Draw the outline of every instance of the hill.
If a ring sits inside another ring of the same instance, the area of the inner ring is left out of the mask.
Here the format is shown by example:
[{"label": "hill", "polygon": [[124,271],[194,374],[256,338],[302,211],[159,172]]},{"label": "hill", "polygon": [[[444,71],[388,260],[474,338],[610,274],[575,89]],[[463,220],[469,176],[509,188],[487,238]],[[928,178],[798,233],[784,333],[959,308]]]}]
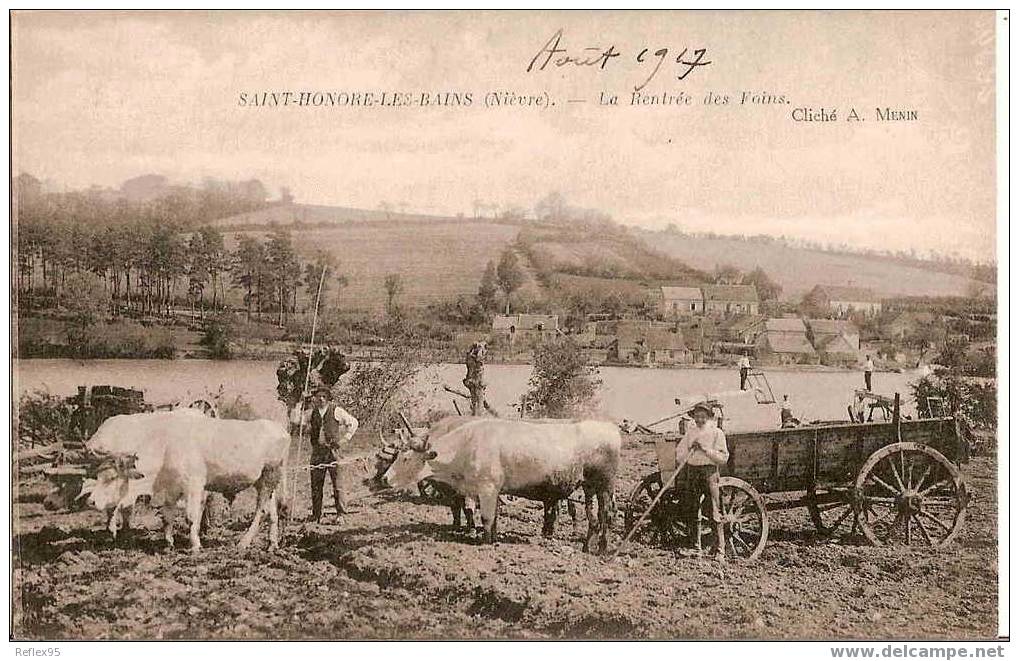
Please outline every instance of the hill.
[{"label": "hill", "polygon": [[[349,284],[337,293],[335,286],[329,300],[346,310],[379,311],[384,309],[386,300],[384,281],[388,274],[402,275],[405,287],[402,299],[405,304],[417,305],[475,295],[485,266],[489,260],[497,260],[501,251],[515,240],[519,227],[472,221],[437,223],[381,223],[340,225],[334,228],[305,229],[291,233],[296,249],[306,257],[321,249],[333,253],[339,261],[339,271],[348,278]],[[235,249],[239,232],[226,234],[226,248]],[[244,233],[264,236],[264,232],[252,231]]]},{"label": "hill", "polygon": [[783,287],[781,298],[785,300],[798,300],[817,284],[838,285],[851,284],[872,289],[881,296],[903,295],[908,296],[966,296],[993,286],[966,277],[899,264],[877,257],[828,252],[792,247],[778,243],[751,242],[735,238],[707,238],[639,230],[634,231],[646,244],[695,268],[710,271],[720,264],[730,264],[746,272],[758,266]]},{"label": "hill", "polygon": [[278,203],[259,210],[228,216],[215,221],[215,225],[223,229],[234,227],[250,227],[273,224],[284,225],[300,224],[305,225],[321,225],[369,222],[374,223],[397,222],[472,222],[452,217],[399,212],[389,209],[362,209],[338,206],[318,205],[290,203]]}]

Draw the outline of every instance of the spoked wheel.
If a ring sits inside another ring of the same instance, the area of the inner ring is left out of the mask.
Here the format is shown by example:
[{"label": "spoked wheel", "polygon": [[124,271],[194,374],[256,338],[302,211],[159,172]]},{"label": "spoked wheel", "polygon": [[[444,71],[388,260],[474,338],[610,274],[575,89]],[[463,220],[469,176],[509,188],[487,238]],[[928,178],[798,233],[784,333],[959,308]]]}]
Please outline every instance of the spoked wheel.
[{"label": "spoked wheel", "polygon": [[857,514],[862,532],[873,545],[941,546],[953,540],[963,526],[968,499],[966,488],[960,472],[945,456],[932,448],[916,443],[894,443],[877,451],[865,463],[856,479],[857,501]]},{"label": "spoked wheel", "polygon": [[[749,483],[735,477],[721,477],[719,481],[721,516],[725,538],[725,553],[728,558],[751,560],[757,558],[766,546],[769,530],[769,523],[764,502],[760,495]],[[710,508],[706,498],[701,504],[701,525],[709,540],[709,544],[715,546],[715,529],[710,519]]]},{"label": "spoked wheel", "polygon": [[840,538],[856,534],[859,528],[851,489],[828,489],[812,487],[808,492],[806,501],[808,510],[815,528],[822,536],[836,538]]},{"label": "spoked wheel", "polygon": [[[687,538],[687,526],[684,514],[684,503],[680,490],[670,487],[647,517],[640,523],[640,527],[633,535],[633,539],[645,544],[669,548],[675,547]],[[626,534],[630,533],[638,521],[662,489],[662,476],[657,472],[645,477],[632,492],[628,501],[624,516]]]}]

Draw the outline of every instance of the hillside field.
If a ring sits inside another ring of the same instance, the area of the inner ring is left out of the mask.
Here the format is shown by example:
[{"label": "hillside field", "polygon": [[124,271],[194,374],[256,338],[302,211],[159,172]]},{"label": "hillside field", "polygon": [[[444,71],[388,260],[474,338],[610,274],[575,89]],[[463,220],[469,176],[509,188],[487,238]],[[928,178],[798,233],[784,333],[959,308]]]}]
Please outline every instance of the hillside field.
[{"label": "hillside field", "polygon": [[[476,295],[484,268],[489,260],[497,261],[502,250],[515,239],[519,227],[480,222],[476,223],[446,223],[349,225],[332,228],[296,231],[291,234],[297,249],[306,259],[319,250],[331,251],[340,260],[339,272],[347,277],[349,284],[337,292],[335,284],[327,295],[330,303],[348,310],[382,311],[386,304],[385,277],[394,273],[403,276],[405,289],[401,299],[404,304],[422,305],[441,300],[449,300],[461,295],[468,297]],[[236,246],[238,233],[226,234],[226,247],[232,251]],[[241,307],[241,291],[233,290],[234,304]]]},{"label": "hillside field", "polygon": [[909,295],[927,295],[934,296],[967,295],[974,280],[955,275],[911,267],[860,255],[836,254],[772,244],[756,243],[727,238],[709,239],[635,230],[636,234],[649,245],[698,269],[711,271],[719,264],[730,264],[746,272],[759,266],[783,288],[781,299],[798,300],[817,284],[848,285],[871,288],[880,296]]}]

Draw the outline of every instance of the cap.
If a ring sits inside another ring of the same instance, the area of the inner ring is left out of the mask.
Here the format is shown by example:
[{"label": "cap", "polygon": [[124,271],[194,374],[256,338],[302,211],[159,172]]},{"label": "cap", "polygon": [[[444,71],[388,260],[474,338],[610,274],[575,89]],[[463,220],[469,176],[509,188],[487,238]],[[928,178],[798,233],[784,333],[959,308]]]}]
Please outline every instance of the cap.
[{"label": "cap", "polygon": [[705,411],[709,417],[714,417],[714,412],[713,408],[706,403],[701,402],[694,405],[690,410],[691,413],[699,409]]}]

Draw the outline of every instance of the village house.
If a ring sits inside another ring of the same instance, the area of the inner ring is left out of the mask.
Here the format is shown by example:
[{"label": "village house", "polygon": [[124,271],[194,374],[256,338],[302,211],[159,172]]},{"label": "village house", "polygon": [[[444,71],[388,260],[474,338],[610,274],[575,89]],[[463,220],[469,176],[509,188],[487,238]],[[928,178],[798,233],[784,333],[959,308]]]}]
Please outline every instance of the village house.
[{"label": "village house", "polygon": [[882,309],[881,299],[870,289],[852,286],[818,285],[807,294],[808,298],[826,307],[835,315],[844,317],[853,312],[860,312],[868,316],[875,316],[880,314]]},{"label": "village house", "polygon": [[701,289],[703,296],[705,313],[714,316],[743,315],[755,315],[759,313],[759,299],[755,285],[703,285]]},{"label": "village house", "polygon": [[678,317],[699,315],[704,313],[704,299],[701,289],[697,287],[685,287],[661,286],[657,296],[658,309],[664,318],[669,319]]},{"label": "village house", "polygon": [[773,364],[816,364],[818,360],[818,355],[807,336],[807,329],[802,319],[796,318],[779,318],[766,320],[763,331],[759,334],[756,340],[757,355],[762,362]]},{"label": "village house", "polygon": [[493,336],[505,338],[514,343],[522,340],[531,341],[541,341],[553,338],[559,334],[558,315],[522,314],[515,315],[496,315],[493,319],[492,332]]},{"label": "village house", "polygon": [[644,321],[620,321],[616,330],[616,339],[609,351],[609,357],[612,362],[643,365],[671,365],[691,363],[694,359],[694,353],[688,349],[682,333],[677,331],[673,325]]},{"label": "village house", "polygon": [[860,331],[852,321],[835,319],[807,319],[806,323],[813,337],[815,348],[817,348],[818,342],[827,342],[836,337],[843,337],[850,348],[854,351],[859,351],[860,345]]},{"label": "village house", "polygon": [[938,324],[936,316],[932,313],[928,312],[903,312],[883,327],[882,334],[885,338],[901,340],[914,333],[921,326],[925,326],[930,327]]}]

